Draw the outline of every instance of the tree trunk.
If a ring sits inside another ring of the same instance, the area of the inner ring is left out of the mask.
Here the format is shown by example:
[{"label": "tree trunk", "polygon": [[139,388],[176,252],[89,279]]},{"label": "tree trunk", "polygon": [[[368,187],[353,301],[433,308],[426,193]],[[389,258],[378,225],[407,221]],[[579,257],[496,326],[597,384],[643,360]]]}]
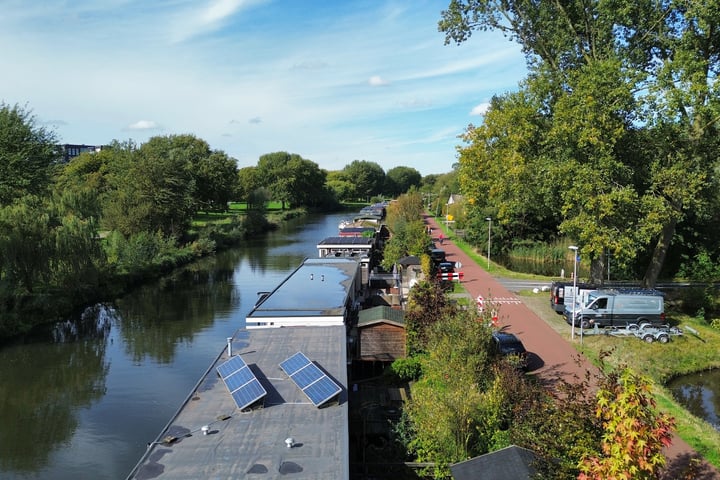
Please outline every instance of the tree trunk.
[{"label": "tree trunk", "polygon": [[646,288],[654,288],[657,282],[658,277],[664,264],[665,259],[675,232],[677,221],[674,217],[664,227],[656,245],[648,268],[642,282],[642,286]]},{"label": "tree trunk", "polygon": [[598,257],[591,260],[590,271],[590,283],[598,285],[602,285],[604,280],[603,280],[605,269],[605,255],[603,254]]}]

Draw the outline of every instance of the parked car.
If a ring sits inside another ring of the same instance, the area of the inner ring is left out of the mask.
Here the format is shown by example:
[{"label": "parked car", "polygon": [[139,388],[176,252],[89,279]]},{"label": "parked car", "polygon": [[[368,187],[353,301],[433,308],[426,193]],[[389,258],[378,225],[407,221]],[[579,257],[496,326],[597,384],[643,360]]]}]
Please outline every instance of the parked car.
[{"label": "parked car", "polygon": [[520,368],[525,369],[527,368],[527,352],[521,340],[515,335],[511,333],[497,331],[492,333],[494,348],[496,354],[509,358],[511,362]]},{"label": "parked car", "polygon": [[438,265],[438,272],[442,274],[454,273],[455,269],[455,264],[451,262],[440,262]]},{"label": "parked car", "polygon": [[444,250],[435,248],[430,250],[430,256],[432,260],[435,264],[438,264],[446,261],[446,253]]}]

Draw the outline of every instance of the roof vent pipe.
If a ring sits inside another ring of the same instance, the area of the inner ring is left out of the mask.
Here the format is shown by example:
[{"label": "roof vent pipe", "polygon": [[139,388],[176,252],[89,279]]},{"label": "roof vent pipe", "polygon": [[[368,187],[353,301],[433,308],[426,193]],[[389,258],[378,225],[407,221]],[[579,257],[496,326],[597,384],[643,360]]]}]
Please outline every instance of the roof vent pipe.
[{"label": "roof vent pipe", "polygon": [[227,337],[227,353],[228,357],[232,357],[232,337]]},{"label": "roof vent pipe", "polygon": [[285,443],[287,447],[288,448],[292,448],[294,445],[294,439],[291,437],[289,437],[285,439]]}]

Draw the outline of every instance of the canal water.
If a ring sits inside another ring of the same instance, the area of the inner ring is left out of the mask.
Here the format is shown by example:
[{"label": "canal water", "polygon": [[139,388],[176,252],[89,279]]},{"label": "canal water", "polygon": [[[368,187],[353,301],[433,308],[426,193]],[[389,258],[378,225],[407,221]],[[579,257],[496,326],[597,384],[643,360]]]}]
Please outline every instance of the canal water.
[{"label": "canal water", "polygon": [[705,420],[720,432],[720,369],[716,369],[711,371],[701,372],[676,378],[669,382],[667,386],[674,396],[685,408],[696,416]]},{"label": "canal water", "polygon": [[226,339],[244,325],[244,318],[256,302],[257,292],[271,290],[307,257],[317,257],[316,244],[325,237],[337,235],[339,222],[347,215],[308,216],[289,222],[279,230],[253,240],[247,245],[203,260],[153,284],[141,287],[110,305],[98,305],[88,310],[82,317],[57,324],[34,338],[0,347],[0,476],[3,480],[20,479],[46,479],[59,480],[85,478],[116,480],[126,478],[146,449],[181,405],[196,383],[226,344]]}]

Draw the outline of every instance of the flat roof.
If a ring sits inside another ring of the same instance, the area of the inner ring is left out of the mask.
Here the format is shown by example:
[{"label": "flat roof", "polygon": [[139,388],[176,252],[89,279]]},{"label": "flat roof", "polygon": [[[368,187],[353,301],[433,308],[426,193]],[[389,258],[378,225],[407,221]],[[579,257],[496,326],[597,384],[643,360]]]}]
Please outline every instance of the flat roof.
[{"label": "flat roof", "polygon": [[371,237],[353,236],[336,236],[334,237],[328,237],[320,241],[317,245],[318,249],[322,247],[327,248],[336,247],[355,247],[372,248],[375,240]]},{"label": "flat roof", "polygon": [[318,259],[307,259],[266,297],[247,315],[248,319],[267,317],[277,318],[284,317],[325,316],[343,316],[347,298],[359,267],[358,261],[347,258],[322,258]]},{"label": "flat roof", "polygon": [[[226,347],[176,415],[151,445],[128,479],[138,480],[163,479],[209,479],[232,478],[263,479],[349,479],[348,401],[346,359],[346,338],[344,326],[320,327],[291,327],[275,329],[242,330],[233,337],[232,354],[241,356],[267,391],[265,398],[252,410],[240,411],[214,368],[228,359]],[[302,352],[342,388],[338,398],[319,408],[314,406],[308,398],[282,370],[279,364],[298,352]],[[287,438],[295,440],[292,448],[286,447]],[[209,427],[206,436],[202,431],[203,426]],[[164,444],[166,438],[175,440]]]}]

